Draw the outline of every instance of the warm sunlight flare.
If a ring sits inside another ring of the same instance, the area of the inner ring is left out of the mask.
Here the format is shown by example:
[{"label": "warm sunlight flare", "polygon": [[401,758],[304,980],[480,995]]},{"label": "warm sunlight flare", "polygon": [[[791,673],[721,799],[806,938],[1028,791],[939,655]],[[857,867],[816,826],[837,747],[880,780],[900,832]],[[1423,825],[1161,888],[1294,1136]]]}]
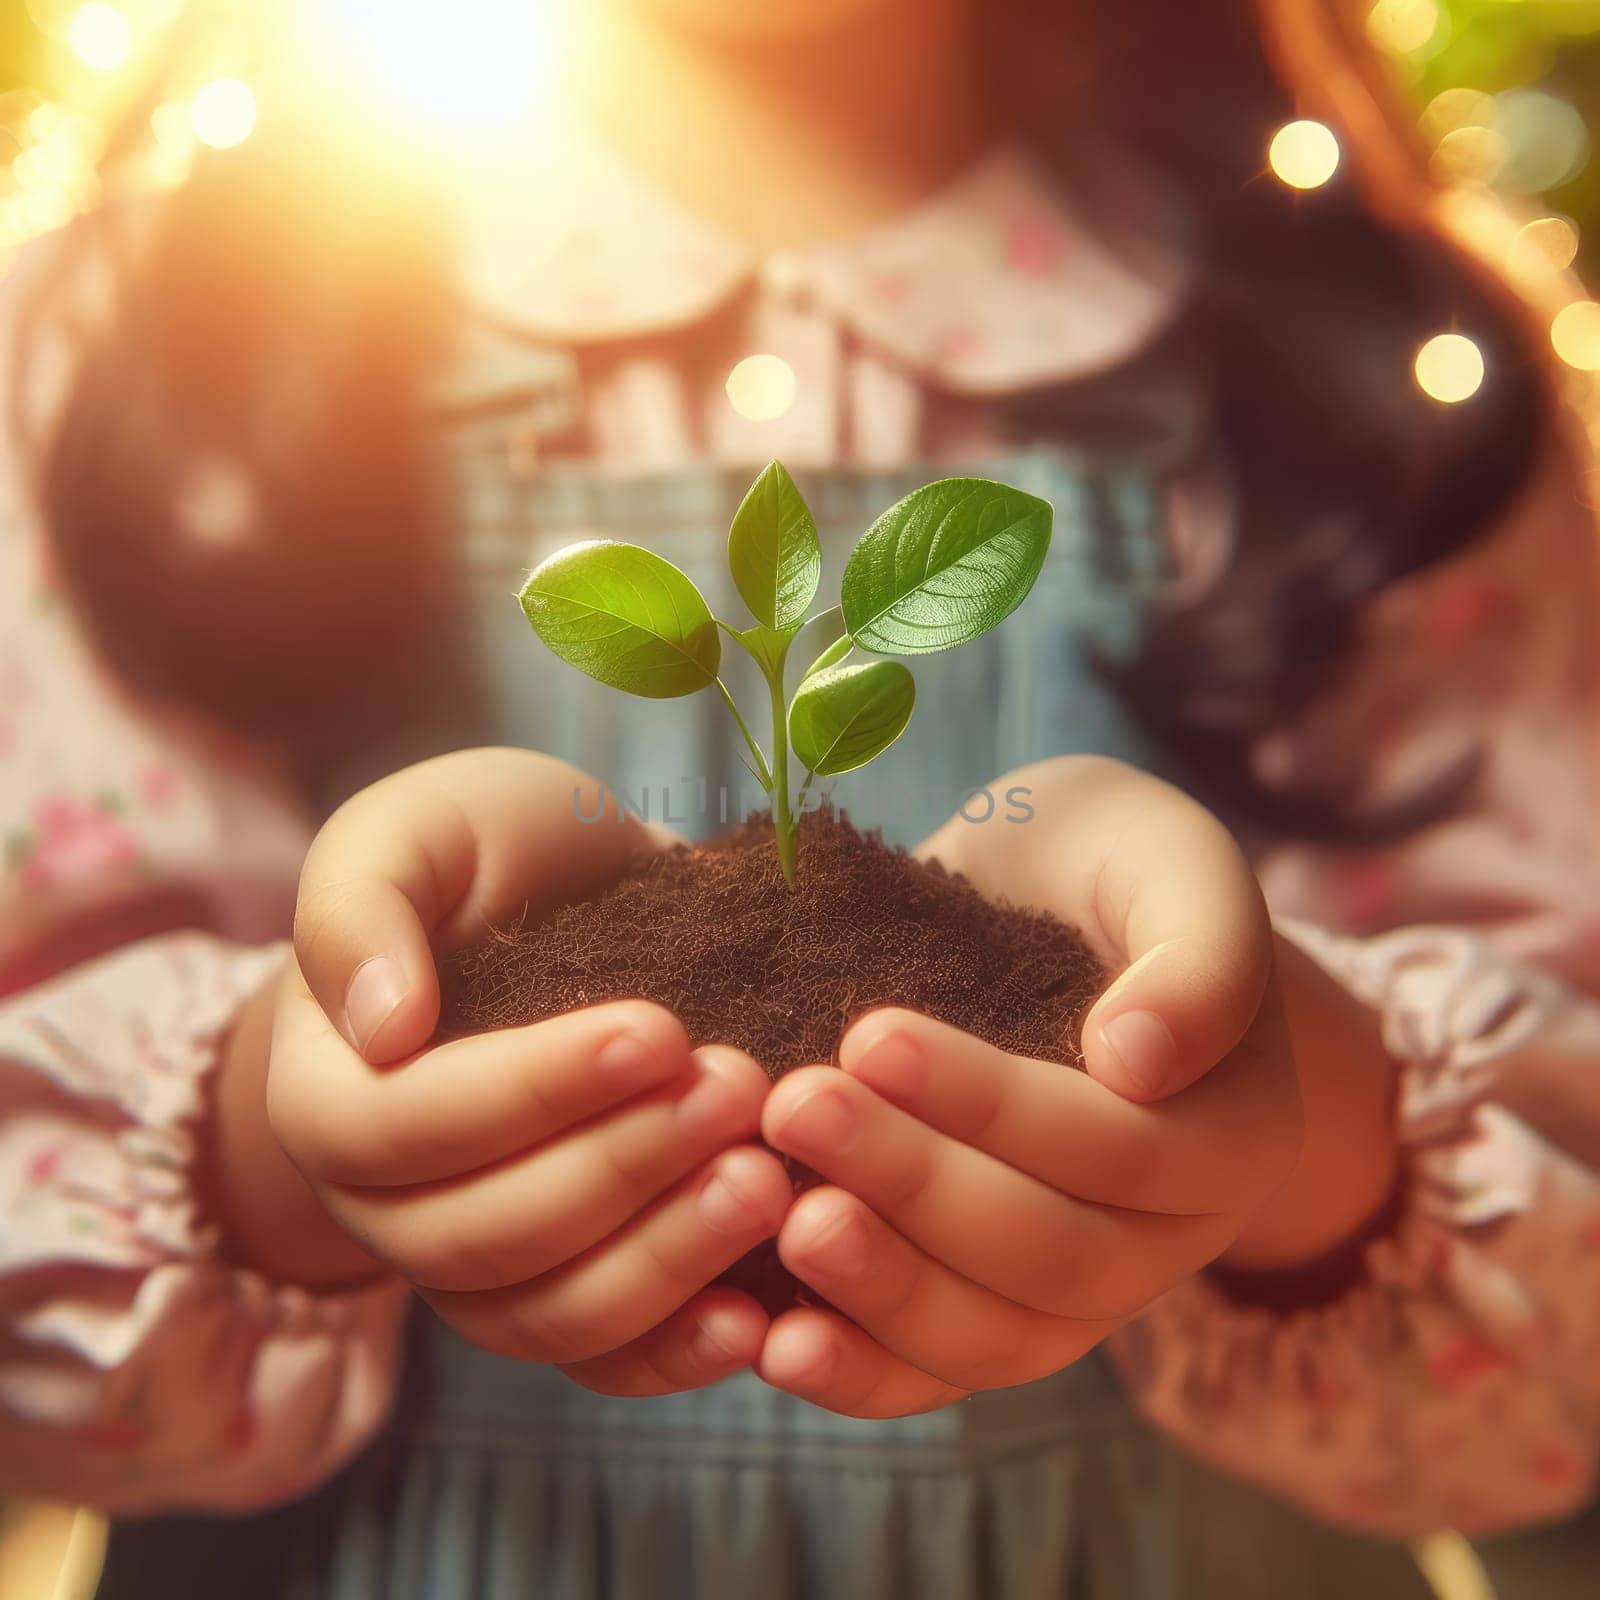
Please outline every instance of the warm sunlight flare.
[{"label": "warm sunlight flare", "polygon": [[546,83],[555,49],[559,0],[456,0],[447,6],[435,0],[300,0],[302,21],[313,49],[327,56],[336,68],[348,67],[388,113],[437,134],[477,133],[513,122],[535,107]]},{"label": "warm sunlight flare", "polygon": [[101,0],[91,0],[75,13],[68,29],[68,44],[78,60],[94,72],[113,72],[127,63],[133,49],[133,30],[128,16],[116,7]]},{"label": "warm sunlight flare", "polygon": [[1269,164],[1274,174],[1288,186],[1298,189],[1313,189],[1326,183],[1336,173],[1340,158],[1340,147],[1332,130],[1322,123],[1311,120],[1296,120],[1280,128],[1271,141],[1268,153]]},{"label": "warm sunlight flare", "polygon": [[1468,399],[1480,389],[1485,375],[1485,365],[1481,351],[1475,342],[1463,335],[1447,333],[1435,336],[1421,347],[1415,358],[1414,371],[1417,384],[1430,398],[1445,403],[1456,403]]}]

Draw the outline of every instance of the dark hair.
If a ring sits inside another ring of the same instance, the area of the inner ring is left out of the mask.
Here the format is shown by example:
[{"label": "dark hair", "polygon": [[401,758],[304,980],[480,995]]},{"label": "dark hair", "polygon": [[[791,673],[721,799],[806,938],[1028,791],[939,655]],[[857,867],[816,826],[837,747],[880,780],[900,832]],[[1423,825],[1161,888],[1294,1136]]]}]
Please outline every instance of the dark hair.
[{"label": "dark hair", "polygon": [[[111,671],[143,693],[245,730],[299,741],[332,727],[381,676],[392,677],[425,636],[438,593],[428,577],[439,546],[420,380],[439,349],[450,319],[442,238],[430,196],[374,144],[334,140],[314,107],[219,158],[201,161],[180,189],[103,206],[49,245],[24,291],[11,377],[15,413],[27,429],[29,380],[60,338],[71,340],[72,383],[40,435],[23,434],[58,573]],[[193,14],[175,33],[168,63],[114,137],[104,163],[110,172],[139,152],[163,87],[216,19],[192,0]]]},{"label": "dark hair", "polygon": [[[1211,458],[1227,476],[1237,508],[1228,569],[1212,591],[1162,616],[1139,662],[1119,675],[1129,701],[1209,799],[1281,831],[1345,835],[1412,824],[1462,784],[1459,770],[1378,823],[1352,814],[1346,796],[1284,795],[1257,781],[1249,762],[1255,740],[1292,720],[1338,679],[1370,598],[1393,580],[1457,550],[1494,524],[1527,476],[1548,428],[1549,386],[1511,297],[1428,223],[1426,181],[1355,34],[1340,25],[1331,0],[1214,0],[1190,7],[1124,0],[1063,31],[1061,0],[1017,0],[983,9],[1020,129],[1071,182],[1078,131],[1175,185],[1197,219],[1201,283],[1181,334],[1206,392]],[[382,210],[411,223],[349,227],[350,182],[325,182],[328,156],[307,132],[254,140],[165,200],[117,285],[114,309],[88,342],[58,421],[37,454],[39,490],[64,578],[112,666],[140,687],[252,727],[295,728],[308,705],[330,712],[329,667],[353,684],[415,626],[431,586],[419,578],[436,551],[417,398],[444,309],[423,209]],[[181,533],[184,480],[208,454],[243,472],[269,534],[206,571]],[[1271,129],[1302,110],[1292,86],[1313,80],[1356,160],[1336,184],[1302,197],[1262,175]],[[1483,348],[1492,379],[1470,405],[1443,407],[1416,391],[1409,363],[1424,338],[1458,326]],[[84,225],[74,250],[103,249],[116,216]],[[1073,137],[1063,137],[1062,104],[1072,105]]]},{"label": "dark hair", "polygon": [[[1163,613],[1136,664],[1114,673],[1127,701],[1183,770],[1187,785],[1223,811],[1279,833],[1357,841],[1405,832],[1461,796],[1476,768],[1470,760],[1436,773],[1413,794],[1370,814],[1358,809],[1359,773],[1343,793],[1285,792],[1257,778],[1250,757],[1261,735],[1287,725],[1333,687],[1352,654],[1367,602],[1385,586],[1459,550],[1495,525],[1527,478],[1551,429],[1552,384],[1514,296],[1434,225],[1423,158],[1369,47],[1325,0],[1214,0],[1189,7],[1110,6],[1096,31],[1095,72],[1082,83],[1083,118],[1096,133],[1188,195],[1203,264],[1198,296],[1179,338],[1206,397],[1208,469],[1221,473],[1234,514],[1227,567],[1212,588]],[[1335,122],[1355,170],[1324,189],[1301,195],[1264,173],[1265,150],[1278,124],[1311,112]],[[1411,378],[1414,353],[1433,334],[1467,331],[1483,352],[1489,379],[1468,405],[1443,405],[1425,396]],[[1038,82],[1028,120],[1045,129],[1048,83]],[[1297,83],[1321,94],[1311,107],[1295,92]]]}]

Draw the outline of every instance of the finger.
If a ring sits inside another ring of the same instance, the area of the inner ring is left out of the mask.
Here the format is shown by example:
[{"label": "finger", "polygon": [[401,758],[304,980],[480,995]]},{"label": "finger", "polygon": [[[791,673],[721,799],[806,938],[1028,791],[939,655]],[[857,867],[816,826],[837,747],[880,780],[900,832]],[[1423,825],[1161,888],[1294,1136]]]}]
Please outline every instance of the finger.
[{"label": "finger", "polygon": [[481,1347],[515,1359],[563,1364],[589,1360],[643,1336],[762,1240],[777,1233],[793,1194],[783,1165],[767,1151],[744,1146],[725,1153],[678,1185],[633,1221],[578,1258],[536,1280],[489,1293],[427,1293],[424,1298],[459,1331]]},{"label": "finger", "polygon": [[1059,1369],[1090,1349],[1117,1323],[1050,1316],[1013,1302],[962,1276],[904,1239],[855,1196],[826,1185],[809,1191],[795,1202],[779,1236],[778,1251],[786,1267],[887,1350],[928,1375],[961,1389],[978,1390],[1021,1384]]},{"label": "finger", "polygon": [[303,1172],[317,1181],[372,1187],[421,1184],[474,1170],[537,1145],[633,1096],[691,1071],[691,1043],[675,1016],[646,1001],[617,1001],[527,1025],[455,1039],[419,1054],[400,1072],[375,1069],[330,1030],[320,1008],[305,991],[287,985],[274,1023],[275,1059],[267,1097],[274,1133]]},{"label": "finger", "polygon": [[563,903],[613,880],[638,856],[659,848],[636,820],[612,811],[599,822],[582,822],[571,795],[593,782],[569,766],[529,752],[474,749],[409,767],[361,792],[336,811],[315,839],[303,870],[295,922],[295,954],[310,993],[353,1047],[374,1063],[390,1063],[422,1047],[437,1025],[439,1002],[434,950],[464,942],[492,921]]},{"label": "finger", "polygon": [[891,1353],[837,1314],[818,1308],[802,1308],[782,1314],[771,1326],[756,1361],[756,1372],[768,1384],[835,1413],[863,1418],[886,1418],[926,1413],[966,1397],[967,1392],[925,1374]]},{"label": "finger", "polygon": [[1093,1079],[1056,1062],[1018,1056],[915,1012],[888,1008],[864,1016],[842,1037],[839,1059],[842,1070],[911,1116],[1063,1192],[1107,1206],[1176,1214],[1247,1210],[1281,1184],[1293,1163],[1300,1108],[1293,1078],[1280,1069],[1275,1040],[1253,1034],[1209,1074],[1178,1096],[1148,1106],[1130,1101]]},{"label": "finger", "polygon": [[1226,1214],[1183,1216],[1129,1211],[1075,1199],[921,1123],[829,1066],[788,1075],[772,1092],[763,1120],[763,1133],[770,1146],[796,1157],[859,1199],[927,1254],[976,1284],[1043,1314],[1097,1319],[1132,1313],[1168,1286],[1219,1255],[1239,1230],[1239,1222]]},{"label": "finger", "polygon": [[330,1185],[321,1194],[334,1218],[372,1254],[421,1288],[479,1292],[521,1283],[551,1271],[604,1239],[704,1161],[755,1132],[769,1081],[754,1060],[731,1048],[708,1047],[694,1053],[696,1071],[535,1150],[460,1179],[410,1188],[360,1189]]},{"label": "finger", "polygon": [[619,1349],[583,1362],[562,1364],[561,1371],[581,1386],[599,1394],[633,1398],[649,1397],[706,1387],[750,1365],[758,1356],[770,1324],[767,1315],[750,1296],[723,1286],[714,1286],[700,1293],[666,1320]]},{"label": "finger", "polygon": [[[1005,782],[1030,791],[1033,822],[987,833],[981,852],[951,822],[918,852],[948,858],[986,891],[1050,911],[1082,930],[1108,965],[1123,970],[1091,1009],[1082,1028],[1085,1063],[1091,1075],[1128,1098],[1147,1102],[1175,1093],[1205,1073],[1239,1043],[1254,1018],[1271,975],[1271,928],[1254,875],[1234,840],[1216,818],[1182,792],[1123,764],[1098,758],[1064,758],[1010,774]],[[1048,852],[1037,849],[1036,834],[1042,823],[1068,818],[1071,826],[1051,827]]]}]

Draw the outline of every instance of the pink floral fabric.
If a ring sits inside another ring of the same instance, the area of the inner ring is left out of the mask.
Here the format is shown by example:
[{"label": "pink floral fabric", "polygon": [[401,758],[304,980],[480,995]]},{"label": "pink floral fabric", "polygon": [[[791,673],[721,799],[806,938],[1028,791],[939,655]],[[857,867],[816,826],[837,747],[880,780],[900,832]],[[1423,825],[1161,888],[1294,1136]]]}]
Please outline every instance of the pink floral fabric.
[{"label": "pink floral fabric", "polygon": [[[1316,956],[1380,1013],[1397,1066],[1410,1182],[1399,1228],[1370,1248],[1363,1281],[1332,1304],[1283,1315],[1236,1302],[1203,1276],[1163,1298],[1115,1344],[1135,1404],[1197,1452],[1335,1519],[1383,1530],[1485,1526],[1558,1514],[1588,1492],[1600,1430],[1600,882],[1594,529],[1555,462],[1493,539],[1384,597],[1344,692],[1258,756],[1274,779],[1338,782],[1368,773],[1375,804],[1476,751],[1483,765],[1472,808],[1382,851],[1268,850],[1259,865],[1270,899]],[[229,1268],[193,1204],[188,1179],[208,1075],[238,1003],[275,968],[312,819],[269,754],[136,702],[102,672],[48,579],[39,522],[14,462],[0,470],[0,1025],[0,1453],[33,1489],[125,1509],[266,1504],[323,1478],[381,1424],[390,1400],[401,1290],[315,1298]],[[1001,155],[893,228],[761,262],[598,162],[558,198],[530,182],[467,219],[463,284],[500,325],[514,324],[550,355],[549,423],[511,440],[513,474],[565,448],[566,403],[581,389],[587,451],[618,472],[663,470],[690,456],[900,464],[983,447],[993,397],[1117,362],[1153,336],[1182,298],[1181,259],[1107,247],[1025,161]],[[781,354],[798,376],[797,404],[767,424],[736,415],[721,385],[734,360],[759,349]],[[1173,506],[1187,579],[1215,564],[1193,496]],[[696,359],[672,357],[671,330]]]},{"label": "pink floral fabric", "polygon": [[227,1265],[191,1193],[195,1133],[217,1049],[242,1001],[282,967],[282,944],[248,948],[191,931],[134,942],[27,990],[21,1002],[0,1007],[0,1181],[0,1273],[11,1307],[0,1348],[0,1415],[10,1482],[34,1493],[66,1495],[130,1513],[181,1505],[240,1510],[284,1500],[315,1486],[365,1442],[386,1411],[397,1361],[403,1286],[385,1282],[350,1294],[315,1297]]},{"label": "pink floral fabric", "polygon": [[1509,961],[1481,937],[1455,928],[1411,928],[1360,941],[1289,922],[1289,934],[1382,1016],[1386,1046],[1402,1066],[1400,1114],[1409,1196],[1399,1228],[1368,1248],[1364,1281],[1332,1303],[1285,1314],[1237,1302],[1202,1275],[1171,1292],[1111,1344],[1114,1356],[1140,1410],[1210,1462],[1293,1498],[1328,1520],[1404,1535],[1444,1527],[1482,1533],[1575,1511],[1592,1495],[1600,1420],[1600,1182],[1593,1164],[1600,1113],[1600,1005],[1545,973]]}]

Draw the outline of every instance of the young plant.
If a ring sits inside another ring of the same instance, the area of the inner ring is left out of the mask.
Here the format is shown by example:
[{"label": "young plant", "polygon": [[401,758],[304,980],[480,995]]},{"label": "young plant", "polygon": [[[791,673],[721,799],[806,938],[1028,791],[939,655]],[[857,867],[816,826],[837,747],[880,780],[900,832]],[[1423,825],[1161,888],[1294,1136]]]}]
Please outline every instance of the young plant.
[{"label": "young plant", "polygon": [[[757,477],[733,519],[727,547],[731,575],[755,623],[742,629],[714,616],[689,577],[654,551],[617,541],[586,541],[556,552],[530,574],[518,598],[534,631],[556,655],[606,685],[647,698],[673,698],[713,687],[721,695],[744,740],[752,773],[771,801],[779,864],[786,880],[795,882],[798,820],[813,779],[855,771],[878,756],[903,733],[912,715],[916,691],[911,672],[896,660],[851,661],[856,651],[882,656],[912,656],[942,651],[974,640],[1006,618],[1032,589],[1049,547],[1052,513],[1049,503],[1002,484],[975,478],[941,479],[911,493],[877,518],[846,560],[838,607],[807,616],[821,580],[821,548],[812,514],[787,470],[774,460]],[[772,730],[771,758],[756,741],[722,677],[720,629],[756,662],[769,689]],[[827,642],[785,703],[785,671],[790,648],[801,630],[816,624]],[[790,749],[806,774],[797,797],[791,797]]]}]

